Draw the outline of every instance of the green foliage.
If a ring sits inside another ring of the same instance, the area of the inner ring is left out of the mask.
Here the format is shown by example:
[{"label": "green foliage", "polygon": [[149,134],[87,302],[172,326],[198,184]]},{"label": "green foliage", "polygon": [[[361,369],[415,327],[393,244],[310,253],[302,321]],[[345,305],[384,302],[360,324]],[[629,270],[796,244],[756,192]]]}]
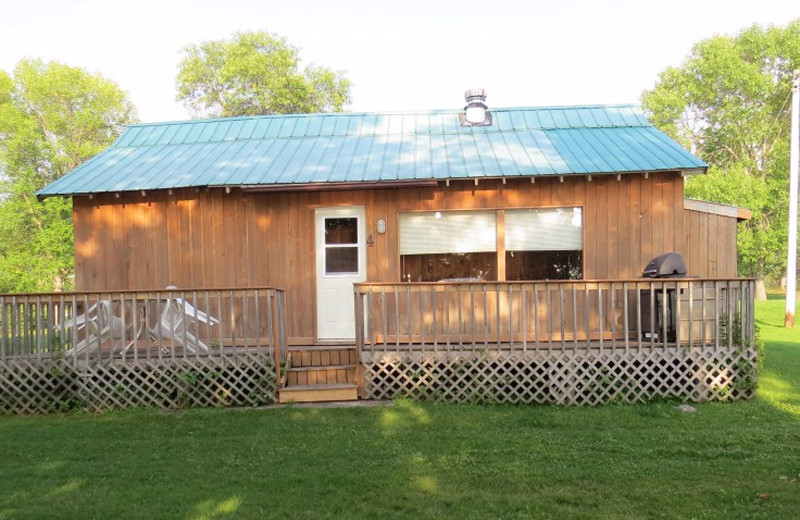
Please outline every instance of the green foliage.
[{"label": "green foliage", "polygon": [[668,68],[662,72],[655,87],[642,95],[642,103],[653,123],[710,164],[709,175],[692,178],[686,185],[686,196],[746,207],[753,211],[753,218],[739,228],[740,271],[746,275],[762,278],[767,275],[778,277],[784,273],[788,196],[789,104],[792,70],[800,67],[800,18],[783,27],[751,27],[734,36],[716,36],[698,43],[681,66]]},{"label": "green foliage", "polygon": [[285,38],[262,31],[235,33],[230,40],[207,41],[185,47],[177,78],[177,99],[181,101],[198,117],[221,117],[341,111],[350,101],[350,81],[340,72],[311,64],[301,71],[299,67],[299,49],[288,44]]},{"label": "green foliage", "polygon": [[71,202],[67,200],[48,199],[41,203],[36,200],[35,192],[52,182],[108,146],[135,117],[134,108],[117,85],[99,75],[55,62],[26,59],[17,64],[13,77],[0,70],[0,292],[21,291],[41,291],[70,288],[74,269]]}]

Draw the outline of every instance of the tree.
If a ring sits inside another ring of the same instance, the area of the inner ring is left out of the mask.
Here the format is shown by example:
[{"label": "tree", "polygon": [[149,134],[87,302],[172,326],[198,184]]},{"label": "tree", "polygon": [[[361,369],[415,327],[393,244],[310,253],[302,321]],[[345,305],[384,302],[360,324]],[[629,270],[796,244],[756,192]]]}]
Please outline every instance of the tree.
[{"label": "tree", "polygon": [[288,44],[285,38],[262,31],[235,33],[230,40],[208,41],[184,47],[177,78],[177,98],[197,117],[219,117],[341,111],[350,103],[350,82],[342,73],[311,64],[301,71],[299,67],[299,50]]},{"label": "tree", "polygon": [[652,123],[690,149],[710,165],[708,175],[691,178],[686,185],[687,196],[747,207],[753,211],[752,219],[740,227],[738,237],[740,273],[758,278],[759,291],[765,298],[764,283],[767,277],[777,278],[785,273],[788,193],[789,105],[792,70],[800,66],[800,18],[783,27],[762,27],[755,25],[734,36],[716,36],[698,43],[681,66],[668,68],[661,73],[655,88],[642,94],[642,103]]},{"label": "tree", "polygon": [[71,287],[74,268],[71,202],[60,198],[49,198],[41,203],[36,200],[35,192],[63,175],[108,146],[135,117],[134,107],[117,85],[99,75],[58,63],[26,59],[18,63],[12,76],[0,70],[0,292],[57,290]]}]

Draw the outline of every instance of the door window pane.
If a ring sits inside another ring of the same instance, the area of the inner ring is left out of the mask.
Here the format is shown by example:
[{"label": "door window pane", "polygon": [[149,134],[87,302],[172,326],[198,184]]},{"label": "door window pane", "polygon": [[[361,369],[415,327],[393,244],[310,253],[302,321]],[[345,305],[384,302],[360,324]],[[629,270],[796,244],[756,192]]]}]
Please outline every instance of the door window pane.
[{"label": "door window pane", "polygon": [[325,270],[326,274],[356,274],[359,272],[358,265],[358,246],[353,247],[327,247],[325,253]]},{"label": "door window pane", "polygon": [[325,244],[358,244],[358,231],[357,218],[353,217],[345,218],[325,218]]}]

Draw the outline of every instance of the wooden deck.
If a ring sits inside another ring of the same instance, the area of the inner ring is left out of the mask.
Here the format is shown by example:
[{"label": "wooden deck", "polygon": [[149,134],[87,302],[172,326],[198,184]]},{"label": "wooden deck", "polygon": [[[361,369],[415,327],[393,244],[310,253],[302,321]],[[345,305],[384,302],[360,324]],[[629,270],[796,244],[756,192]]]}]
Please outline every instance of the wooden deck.
[{"label": "wooden deck", "polygon": [[0,295],[0,412],[37,413],[73,408],[96,410],[146,405],[173,408],[189,406],[251,406],[270,403],[366,398],[387,399],[404,396],[453,401],[596,404],[613,400],[636,402],[653,398],[730,399],[755,396],[756,366],[753,305],[754,281],[745,279],[675,279],[665,280],[358,284],[354,286],[356,329],[353,344],[288,345],[283,291],[272,288]]}]

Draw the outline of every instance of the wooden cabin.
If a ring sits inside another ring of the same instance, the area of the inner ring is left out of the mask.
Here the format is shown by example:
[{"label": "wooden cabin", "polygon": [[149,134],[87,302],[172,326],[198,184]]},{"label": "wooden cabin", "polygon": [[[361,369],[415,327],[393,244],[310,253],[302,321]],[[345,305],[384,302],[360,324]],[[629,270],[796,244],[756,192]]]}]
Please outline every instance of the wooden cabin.
[{"label": "wooden cabin", "polygon": [[[152,291],[175,285],[179,289],[273,287],[286,291],[286,339],[299,360],[322,351],[325,358],[361,340],[362,350],[330,365],[350,368],[368,358],[362,349],[386,341],[390,317],[359,315],[367,286],[382,287],[382,296],[408,290],[434,293],[427,311],[407,303],[392,308],[398,322],[421,323],[435,314],[435,291],[450,286],[472,299],[463,308],[476,309],[475,291],[485,296],[488,283],[512,292],[526,283],[565,284],[552,291],[586,291],[586,304],[604,289],[587,283],[621,281],[641,282],[642,269],[654,256],[678,251],[686,261],[687,276],[702,280],[736,279],[736,223],[750,215],[743,209],[684,199],[684,178],[704,174],[708,166],[651,125],[634,106],[593,106],[487,109],[481,96],[469,98],[467,109],[401,113],[284,115],[133,125],[108,149],[39,192],[38,197],[65,196],[73,197],[75,241],[77,291]],[[549,332],[546,341],[598,341],[622,339],[614,325],[632,332],[636,313],[627,307],[637,290],[624,286],[625,311],[603,313],[602,302],[591,319],[603,330],[591,333],[573,317],[575,334]],[[419,331],[402,336],[407,352],[425,350],[426,334]],[[521,337],[510,328],[494,343],[513,344]],[[540,316],[554,316],[551,301],[536,302]],[[365,391],[361,381],[361,395],[391,398],[392,391]],[[295,377],[294,384],[314,382],[308,371]],[[447,321],[467,323],[451,309]]]}]

